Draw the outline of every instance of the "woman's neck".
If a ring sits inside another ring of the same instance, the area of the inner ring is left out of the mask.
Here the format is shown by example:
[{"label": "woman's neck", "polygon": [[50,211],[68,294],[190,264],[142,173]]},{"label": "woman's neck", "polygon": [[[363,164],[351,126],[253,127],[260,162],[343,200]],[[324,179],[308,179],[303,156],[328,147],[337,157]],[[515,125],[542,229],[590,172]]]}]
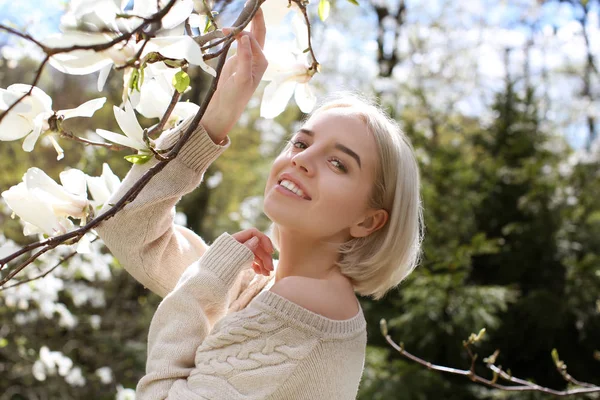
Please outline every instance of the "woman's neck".
[{"label": "woman's neck", "polygon": [[336,264],[339,256],[335,245],[323,243],[323,241],[304,237],[300,235],[280,231],[279,244],[279,261],[277,266],[275,280],[276,282],[281,279],[288,276],[301,276],[325,280],[342,275]]}]

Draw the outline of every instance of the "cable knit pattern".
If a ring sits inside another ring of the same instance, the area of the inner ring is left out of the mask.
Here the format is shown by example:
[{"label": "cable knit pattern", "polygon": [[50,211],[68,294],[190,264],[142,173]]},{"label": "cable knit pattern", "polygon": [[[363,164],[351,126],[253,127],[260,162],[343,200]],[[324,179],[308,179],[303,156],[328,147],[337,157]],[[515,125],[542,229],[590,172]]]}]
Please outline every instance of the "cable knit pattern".
[{"label": "cable knit pattern", "polygon": [[[246,308],[226,315],[229,305],[236,299],[242,270],[249,268],[254,257],[251,251],[225,232],[209,247],[192,231],[173,224],[174,206],[182,196],[197,187],[208,165],[229,146],[228,138],[222,147],[215,144],[200,125],[176,159],[152,179],[136,198],[114,217],[102,223],[97,230],[108,247],[132,276],[163,298],[152,320],[148,337],[148,353],[146,373],[137,386],[137,399],[218,400],[348,400],[355,399],[363,370],[366,344],[366,323],[361,307],[355,317],[342,321],[332,320],[312,312],[265,288]],[[117,201],[156,161],[152,160],[146,164],[133,166],[120,187],[108,203]],[[165,133],[158,141],[160,147],[167,147],[175,142],[187,124]]]}]

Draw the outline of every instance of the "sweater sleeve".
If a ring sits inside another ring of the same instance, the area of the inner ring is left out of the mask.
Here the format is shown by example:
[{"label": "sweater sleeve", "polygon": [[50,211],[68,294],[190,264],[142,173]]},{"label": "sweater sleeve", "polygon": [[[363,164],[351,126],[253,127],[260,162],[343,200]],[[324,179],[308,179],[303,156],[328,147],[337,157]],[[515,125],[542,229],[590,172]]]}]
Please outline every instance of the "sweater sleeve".
[{"label": "sweater sleeve", "polygon": [[[150,290],[163,297],[172,290],[184,270],[205,252],[207,246],[201,238],[189,229],[174,224],[175,206],[182,196],[194,190],[200,183],[207,168],[230,144],[228,137],[223,145],[215,144],[200,124],[175,159],[149,181],[135,199],[112,217],[100,224],[96,229],[99,235],[112,253],[132,276]],[[146,171],[159,162],[155,158],[142,165],[134,165],[123,181],[119,189],[111,197],[100,213],[104,213],[130,189]],[[163,149],[172,146],[189,125],[189,121],[170,131],[165,132],[157,141],[157,148]]]},{"label": "sweater sleeve", "polygon": [[170,389],[177,380],[186,379],[194,367],[194,359],[196,351],[216,321],[223,317],[226,311],[227,293],[240,271],[251,263],[254,258],[252,251],[225,232],[214,243],[197,262],[190,265],[182,275],[174,290],[167,295],[160,304],[151,322],[148,340],[148,356],[145,376],[141,379],[137,387],[137,398],[142,400],[167,398]]}]

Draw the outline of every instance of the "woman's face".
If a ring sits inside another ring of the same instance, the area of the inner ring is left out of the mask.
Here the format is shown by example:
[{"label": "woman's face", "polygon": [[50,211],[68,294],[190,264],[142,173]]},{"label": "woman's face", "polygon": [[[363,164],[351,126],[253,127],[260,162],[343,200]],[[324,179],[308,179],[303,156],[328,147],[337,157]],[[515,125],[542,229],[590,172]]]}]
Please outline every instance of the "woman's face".
[{"label": "woman's face", "polygon": [[352,108],[333,108],[313,115],[306,123],[291,139],[291,146],[277,157],[273,165],[265,188],[264,205],[264,212],[273,222],[279,225],[280,231],[293,231],[307,237],[330,241],[343,242],[351,238],[350,228],[365,219],[369,198],[376,174],[377,162],[377,153],[375,140],[369,132],[365,123],[352,113]]}]

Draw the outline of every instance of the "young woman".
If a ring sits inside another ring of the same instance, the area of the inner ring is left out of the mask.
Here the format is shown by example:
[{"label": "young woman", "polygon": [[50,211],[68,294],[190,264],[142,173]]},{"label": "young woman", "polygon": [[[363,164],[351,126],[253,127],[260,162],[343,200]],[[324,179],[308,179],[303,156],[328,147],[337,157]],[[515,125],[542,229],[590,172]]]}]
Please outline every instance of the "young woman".
[{"label": "young woman", "polygon": [[[418,170],[411,146],[396,124],[375,106],[350,96],[327,102],[315,111],[274,162],[264,192],[264,212],[273,222],[273,241],[281,255],[271,283],[248,303],[227,314],[233,303],[241,298],[242,278],[253,271],[267,276],[274,270],[271,255],[275,248],[268,236],[253,228],[231,235],[224,233],[209,247],[192,231],[173,224],[174,206],[183,195],[197,188],[207,167],[229,146],[228,132],[237,121],[268,66],[261,51],[266,33],[261,12],[253,20],[252,31],[240,34],[237,54],[227,61],[219,86],[202,122],[175,160],[151,180],[135,200],[97,229],[110,250],[137,280],[164,298],[153,317],[149,332],[146,374],[137,385],[138,400],[153,399],[355,399],[365,362],[366,322],[355,293],[379,299],[409,274],[416,264],[420,250],[422,226]],[[133,167],[112,199],[119,199],[155,161]],[[157,143],[162,149],[171,146],[190,121],[162,135]]]}]

